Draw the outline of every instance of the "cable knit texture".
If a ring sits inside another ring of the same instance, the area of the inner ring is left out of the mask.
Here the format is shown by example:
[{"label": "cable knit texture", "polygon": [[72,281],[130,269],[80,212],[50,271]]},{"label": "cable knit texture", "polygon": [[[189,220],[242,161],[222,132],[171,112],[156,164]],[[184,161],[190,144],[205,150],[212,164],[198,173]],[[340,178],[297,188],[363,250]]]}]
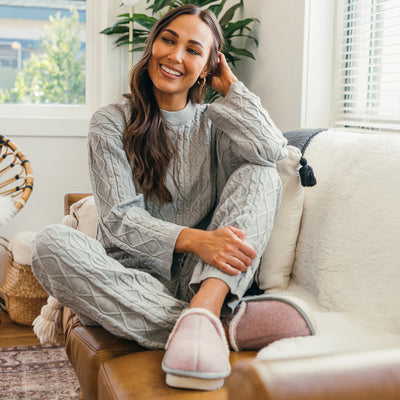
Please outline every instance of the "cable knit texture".
[{"label": "cable knit texture", "polygon": [[[160,348],[164,346],[173,325],[201,282],[209,277],[219,277],[230,286],[233,301],[241,298],[251,283],[270,235],[281,197],[281,184],[276,168],[276,161],[287,156],[286,140],[262,107],[259,98],[250,92],[241,82],[236,82],[222,102],[209,105],[194,105],[190,103],[179,112],[162,112],[178,149],[178,190],[172,180],[173,167],[168,171],[166,184],[173,197],[173,202],[161,205],[157,200],[145,201],[140,188],[132,177],[131,169],[121,143],[122,133],[130,117],[130,105],[116,104],[103,107],[95,113],[90,123],[89,142],[89,155],[91,180],[99,219],[97,241],[70,228],[61,225],[47,227],[38,234],[32,248],[34,273],[48,292],[77,313],[84,320],[97,322],[116,335],[136,340],[144,346]],[[248,272],[232,277],[198,259],[194,254],[174,254],[175,241],[184,227],[215,229],[231,224],[245,231],[248,243],[254,247],[258,255]]]}]

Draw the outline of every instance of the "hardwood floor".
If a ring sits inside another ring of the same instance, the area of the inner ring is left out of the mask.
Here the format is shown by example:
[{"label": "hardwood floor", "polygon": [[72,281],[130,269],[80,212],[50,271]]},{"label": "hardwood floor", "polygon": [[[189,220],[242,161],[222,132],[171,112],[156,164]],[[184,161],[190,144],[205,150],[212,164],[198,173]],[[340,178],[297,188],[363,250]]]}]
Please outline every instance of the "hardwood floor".
[{"label": "hardwood floor", "polygon": [[[39,340],[34,333],[32,327],[20,325],[12,321],[9,317],[7,313],[0,311],[0,347],[6,347],[28,345],[35,345],[40,344]],[[59,343],[63,341],[63,337],[61,334],[58,339]]]}]

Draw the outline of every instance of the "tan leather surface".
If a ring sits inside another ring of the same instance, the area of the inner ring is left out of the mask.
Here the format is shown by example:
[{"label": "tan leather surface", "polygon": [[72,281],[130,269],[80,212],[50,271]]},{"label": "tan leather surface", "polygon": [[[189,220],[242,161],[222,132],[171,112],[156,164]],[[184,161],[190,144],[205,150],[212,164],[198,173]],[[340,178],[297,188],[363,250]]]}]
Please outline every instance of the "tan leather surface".
[{"label": "tan leather surface", "polygon": [[[203,399],[212,400],[228,400],[226,387],[210,392],[169,388],[165,383],[165,374],[161,368],[161,363],[164,352],[163,350],[151,350],[143,352],[127,355],[107,361],[101,366],[99,374],[99,400],[145,400],[155,399],[160,400],[199,400]],[[239,361],[247,358],[254,358],[257,352],[241,352],[239,353],[231,352],[231,366],[235,365]]]},{"label": "tan leather surface", "polygon": [[67,355],[73,366],[78,378],[85,400],[97,400],[97,383],[98,371],[102,362],[123,355],[145,350],[135,342],[122,339],[111,334],[101,327],[84,327],[78,318],[68,308],[64,308],[63,321],[65,336],[65,343]]},{"label": "tan leather surface", "polygon": [[346,354],[284,360],[266,361],[262,360],[244,361],[238,364],[227,381],[229,400],[334,400],[400,400],[400,349],[393,349],[370,352]]}]

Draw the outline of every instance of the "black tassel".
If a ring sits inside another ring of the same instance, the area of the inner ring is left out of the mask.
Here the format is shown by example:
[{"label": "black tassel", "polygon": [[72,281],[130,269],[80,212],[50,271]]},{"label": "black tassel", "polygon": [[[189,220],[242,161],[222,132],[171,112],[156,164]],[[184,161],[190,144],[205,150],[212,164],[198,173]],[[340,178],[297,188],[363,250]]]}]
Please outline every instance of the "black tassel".
[{"label": "black tassel", "polygon": [[299,170],[302,186],[309,187],[315,186],[317,182],[312,168],[311,166],[307,164],[307,160],[305,157],[301,157],[300,162],[302,166]]}]

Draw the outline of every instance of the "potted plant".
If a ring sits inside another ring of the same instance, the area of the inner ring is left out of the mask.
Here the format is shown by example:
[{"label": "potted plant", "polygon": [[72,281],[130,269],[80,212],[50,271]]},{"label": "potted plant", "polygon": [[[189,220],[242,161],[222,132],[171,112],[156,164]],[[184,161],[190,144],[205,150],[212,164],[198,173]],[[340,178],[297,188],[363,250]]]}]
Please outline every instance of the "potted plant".
[{"label": "potted plant", "polygon": [[[127,0],[121,4],[129,7],[129,13],[120,14],[116,23],[100,32],[106,35],[116,35],[117,38],[115,42],[117,46],[128,46],[130,53],[137,51],[143,51],[149,33],[155,23],[162,14],[175,7],[185,4],[195,4],[202,8],[208,9],[216,15],[222,30],[225,41],[225,45],[223,51],[227,61],[231,67],[235,67],[236,63],[243,58],[248,58],[255,59],[254,54],[246,48],[240,46],[240,39],[244,38],[249,39],[258,45],[258,41],[252,34],[252,29],[254,24],[259,21],[255,18],[236,19],[235,15],[238,10],[243,9],[244,3],[242,0],[225,10],[226,0],[145,0],[149,5],[147,8],[151,15],[140,13],[134,13],[133,8],[140,0]],[[220,95],[215,91],[209,90],[206,96],[205,102],[212,102]],[[133,29],[134,23],[141,27]],[[132,63],[130,60],[130,68]]]}]

